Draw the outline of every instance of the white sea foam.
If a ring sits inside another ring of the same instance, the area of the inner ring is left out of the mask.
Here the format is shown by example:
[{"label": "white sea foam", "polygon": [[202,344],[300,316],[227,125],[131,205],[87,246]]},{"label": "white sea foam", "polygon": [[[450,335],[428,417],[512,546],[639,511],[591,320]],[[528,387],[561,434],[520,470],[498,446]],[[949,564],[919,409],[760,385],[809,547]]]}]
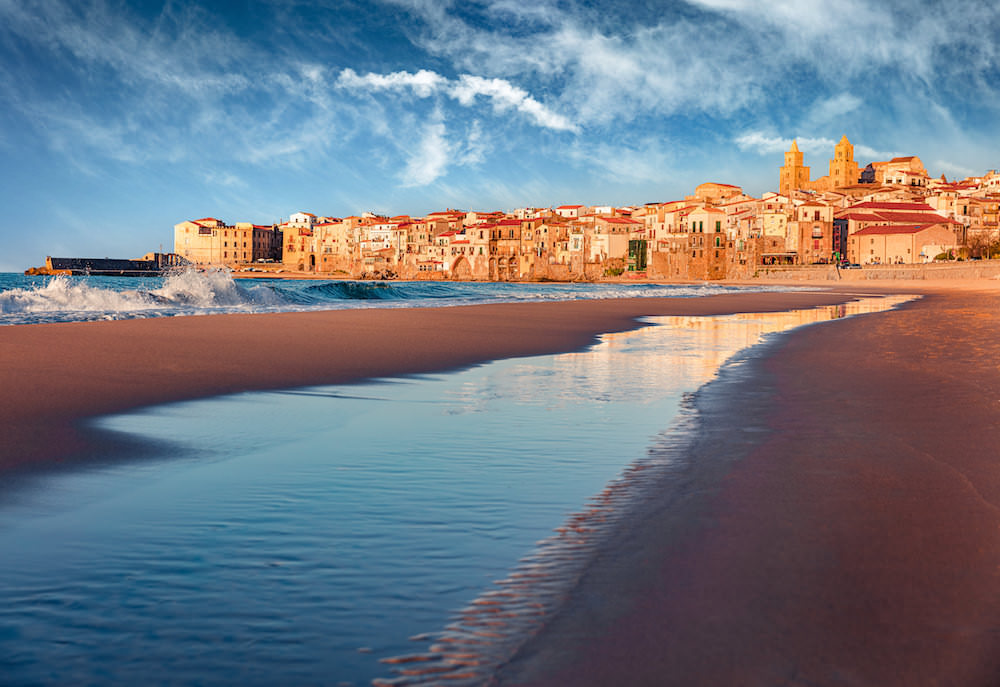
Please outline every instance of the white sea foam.
[{"label": "white sea foam", "polygon": [[0,273],[0,324],[22,324],[242,312],[262,312],[367,308],[434,307],[486,303],[644,297],[694,297],[737,291],[787,290],[789,288],[763,285],[750,288],[713,284],[682,286],[638,283],[610,284],[551,284],[430,281],[390,282],[319,280],[234,280],[228,271],[199,271],[191,269],[172,273],[162,278],[72,277],[43,278]]},{"label": "white sea foam", "polygon": [[94,287],[84,282],[74,281],[65,277],[58,277],[42,285],[29,288],[17,288],[0,293],[0,313],[6,314],[23,313],[43,313],[88,311],[103,312],[147,309],[153,305],[152,301],[135,291],[117,291]]},{"label": "white sea foam", "polygon": [[198,308],[210,308],[216,306],[234,306],[247,304],[247,300],[229,273],[218,270],[203,272],[192,270],[183,270],[168,274],[162,287],[150,292],[156,300],[163,299],[164,302],[189,305]]},{"label": "white sea foam", "polygon": [[235,311],[252,309],[254,302],[274,306],[273,291],[257,288],[245,290],[238,286],[227,272],[186,270],[168,274],[164,279],[130,289],[110,288],[107,282],[102,284],[91,279],[80,279],[60,276],[38,285],[11,289],[0,292],[0,323],[12,324],[148,317]]}]

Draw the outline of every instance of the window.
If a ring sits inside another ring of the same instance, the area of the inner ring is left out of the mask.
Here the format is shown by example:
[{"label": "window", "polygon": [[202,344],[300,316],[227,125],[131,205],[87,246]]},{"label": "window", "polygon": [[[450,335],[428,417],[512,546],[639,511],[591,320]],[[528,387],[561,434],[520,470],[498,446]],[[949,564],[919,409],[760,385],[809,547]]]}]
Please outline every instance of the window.
[{"label": "window", "polygon": [[715,224],[715,229],[716,233],[717,233],[721,232],[721,221],[717,220]]}]

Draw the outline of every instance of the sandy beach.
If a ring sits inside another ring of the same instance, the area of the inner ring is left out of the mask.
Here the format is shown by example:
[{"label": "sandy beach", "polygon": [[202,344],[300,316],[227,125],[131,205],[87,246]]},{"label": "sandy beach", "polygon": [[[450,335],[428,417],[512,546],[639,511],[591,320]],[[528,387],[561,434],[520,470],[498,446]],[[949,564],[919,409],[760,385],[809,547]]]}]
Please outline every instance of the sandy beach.
[{"label": "sandy beach", "polygon": [[764,357],[704,388],[696,400],[704,422],[685,474],[591,566],[560,613],[501,671],[501,685],[940,685],[994,685],[1000,676],[1000,604],[996,591],[1000,568],[1000,295],[993,291],[934,291],[899,310],[794,331]]},{"label": "sandy beach", "polygon": [[14,468],[31,469],[91,458],[112,459],[117,451],[115,439],[84,428],[85,419],[150,405],[244,391],[351,382],[383,376],[411,374],[458,368],[496,359],[577,350],[592,343],[598,334],[634,328],[637,316],[665,314],[713,314],[798,308],[844,301],[844,294],[817,292],[732,294],[702,298],[585,301],[416,309],[382,309],[296,313],[200,316],[0,327],[0,435],[4,449],[0,461],[0,480]]},{"label": "sandy beach", "polygon": [[457,368],[499,358],[578,350],[601,333],[633,328],[640,316],[775,311],[843,302],[860,293],[927,293],[926,297],[897,311],[799,329],[701,391],[695,400],[703,422],[682,480],[664,487],[664,499],[635,520],[589,568],[563,608],[497,677],[504,685],[933,684],[994,684],[1000,671],[1000,601],[995,591],[1000,573],[1000,366],[1000,284],[893,283],[844,287],[828,291],[728,295],[694,299],[648,299],[259,315],[233,315],[0,327],[1,482],[36,469],[115,457],[124,450],[115,437],[86,428],[88,418],[154,404],[248,390],[286,388]]}]

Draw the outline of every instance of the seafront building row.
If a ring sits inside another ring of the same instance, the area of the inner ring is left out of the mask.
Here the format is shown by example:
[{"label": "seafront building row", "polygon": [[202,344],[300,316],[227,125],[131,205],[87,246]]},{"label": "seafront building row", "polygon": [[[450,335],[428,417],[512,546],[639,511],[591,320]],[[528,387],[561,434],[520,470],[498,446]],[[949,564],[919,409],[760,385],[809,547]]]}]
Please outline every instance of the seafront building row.
[{"label": "seafront building row", "polygon": [[625,274],[653,279],[703,280],[748,278],[767,266],[835,263],[872,264],[911,264],[963,257],[986,257],[1000,253],[1000,175],[996,171],[957,182],[929,176],[918,156],[869,163],[862,169],[854,160],[853,147],[845,136],[835,147],[827,175],[814,180],[794,141],[779,171],[779,190],[754,198],[735,185],[712,182],[701,184],[685,199],[627,207],[568,205],[552,208],[521,208],[510,212],[440,211],[421,217],[364,215],[341,218],[298,212],[279,224],[227,223],[212,217],[175,224],[174,252],[196,265],[369,278],[519,280],[588,280]]}]

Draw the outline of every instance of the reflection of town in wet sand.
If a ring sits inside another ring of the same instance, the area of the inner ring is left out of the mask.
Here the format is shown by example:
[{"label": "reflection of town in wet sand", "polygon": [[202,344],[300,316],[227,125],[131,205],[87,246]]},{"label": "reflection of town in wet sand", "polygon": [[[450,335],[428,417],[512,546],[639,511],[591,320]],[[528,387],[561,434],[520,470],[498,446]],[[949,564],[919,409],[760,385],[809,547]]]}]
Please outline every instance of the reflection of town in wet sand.
[{"label": "reflection of town in wet sand", "polygon": [[686,398],[716,375],[721,364],[773,332],[856,313],[889,309],[902,299],[865,299],[843,307],[761,315],[657,318],[638,330],[603,337],[588,350],[571,354],[502,360],[454,372],[361,384],[245,394],[167,405],[103,419],[100,428],[131,434],[160,449],[164,457],[55,473],[0,507],[0,560],[17,561],[0,575],[0,654],[20,657],[4,666],[5,682],[14,684],[69,683],[139,684],[168,665],[170,681],[249,685],[334,683],[364,684],[392,672],[382,684],[480,684],[557,609],[597,550],[657,494],[678,470],[699,418]]},{"label": "reflection of town in wet sand", "polygon": [[[663,477],[668,477],[682,455],[686,440],[696,428],[696,417],[691,407],[684,407],[672,428],[659,436],[645,458],[631,464],[581,511],[573,515],[508,575],[462,610],[444,631],[416,636],[415,641],[430,642],[428,651],[382,660],[393,667],[395,678],[374,681],[376,685],[438,685],[445,678],[450,685],[480,685],[516,651],[517,647],[543,625],[547,616],[557,608],[595,553]],[[500,381],[505,388],[490,387],[488,396],[505,395],[522,403],[552,405],[586,402],[640,402],[665,386],[690,393],[714,378],[722,366],[739,352],[763,342],[768,336],[798,327],[855,315],[886,311],[914,298],[910,296],[863,298],[843,305],[774,313],[754,313],[709,317],[685,316],[648,318],[652,325],[631,331],[604,335],[599,343],[586,351],[552,357],[547,374],[538,375],[537,360],[514,365]],[[490,406],[483,387],[464,385],[454,400],[466,412],[482,412]]]}]

